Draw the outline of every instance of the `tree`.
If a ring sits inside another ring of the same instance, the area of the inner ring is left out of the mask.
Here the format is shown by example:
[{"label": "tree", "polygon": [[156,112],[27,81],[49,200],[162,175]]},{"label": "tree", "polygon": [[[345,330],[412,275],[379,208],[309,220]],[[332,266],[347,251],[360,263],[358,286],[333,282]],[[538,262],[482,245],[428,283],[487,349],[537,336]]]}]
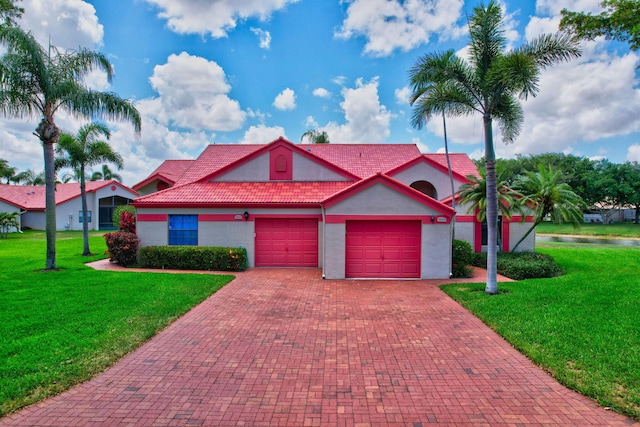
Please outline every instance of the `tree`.
[{"label": "tree", "polygon": [[634,219],[634,223],[638,224],[640,220],[640,164],[637,162],[626,162],[618,166],[618,180],[619,201],[624,205],[633,207],[635,210]]},{"label": "tree", "polygon": [[577,225],[583,222],[583,209],[586,205],[580,196],[574,193],[569,185],[562,181],[562,173],[557,169],[540,165],[537,173],[529,172],[525,175],[520,176],[515,182],[514,187],[523,196],[519,201],[525,205],[534,207],[534,223],[513,248],[514,252],[519,245],[545,218],[550,217],[555,223],[569,223]]},{"label": "tree", "polygon": [[91,181],[108,180],[112,179],[122,183],[122,178],[118,173],[113,173],[107,165],[102,165],[101,171],[97,171],[92,174],[90,179]]},{"label": "tree", "polygon": [[454,51],[427,54],[420,58],[409,72],[410,84],[413,92],[410,101],[414,108],[412,115],[412,125],[419,128],[436,115],[464,116],[478,113],[483,117],[485,149],[485,165],[487,181],[487,194],[488,252],[486,293],[497,294],[497,239],[498,195],[496,183],[496,159],[493,138],[493,119],[498,120],[505,142],[513,142],[519,133],[523,122],[523,110],[518,98],[525,99],[538,93],[540,71],[556,63],[580,56],[579,44],[567,34],[542,35],[518,48],[507,51],[502,11],[496,1],[491,1],[488,5],[476,7],[469,21],[470,45],[469,61],[456,56]]},{"label": "tree", "polygon": [[84,246],[82,255],[86,256],[91,255],[89,246],[88,225],[88,211],[86,195],[86,189],[85,172],[87,167],[95,165],[102,162],[111,162],[121,169],[123,162],[122,157],[116,152],[111,147],[108,143],[99,138],[104,137],[110,139],[110,131],[106,125],[98,123],[90,123],[80,128],[76,136],[63,133],[60,136],[56,150],[60,156],[56,160],[56,168],[61,167],[69,167],[79,172],[81,200],[81,206],[83,214],[83,234]]},{"label": "tree", "polygon": [[594,169],[588,177],[585,201],[590,209],[597,211],[601,216],[604,223],[608,225],[610,216],[615,212],[613,208],[617,207],[618,193],[618,175],[617,166],[606,159],[598,160],[594,165]]},{"label": "tree", "polygon": [[45,185],[45,171],[38,173],[30,169],[25,170],[15,175],[11,179],[11,181],[17,184],[22,184],[26,185],[39,186]]},{"label": "tree", "polygon": [[0,238],[7,238],[8,232],[14,227],[17,231],[19,226],[18,219],[18,212],[6,213],[8,212],[0,212]]},{"label": "tree", "polygon": [[4,20],[0,25],[8,26],[12,26],[16,25],[16,19],[21,17],[24,12],[24,9],[15,5],[14,1],[8,0],[0,0],[0,19]]},{"label": "tree", "polygon": [[43,146],[46,184],[45,208],[46,216],[46,270],[56,269],[56,256],[55,235],[56,231],[55,208],[55,188],[54,147],[58,140],[60,131],[54,120],[56,111],[63,110],[76,116],[91,118],[101,116],[110,119],[131,121],[138,135],[141,129],[141,120],[138,112],[131,102],[123,99],[113,93],[95,91],[86,87],[84,81],[85,76],[94,69],[105,72],[110,82],[113,76],[113,68],[105,55],[86,49],[69,52],[62,52],[51,46],[47,49],[40,45],[31,34],[17,27],[0,27],[0,43],[6,47],[7,51],[0,59],[0,115],[16,118],[29,118],[40,115],[40,122],[35,132]]},{"label": "tree", "polygon": [[0,178],[2,178],[6,180],[6,184],[10,184],[11,178],[15,176],[16,172],[16,171],[15,167],[10,167],[8,163],[5,159],[0,159]]},{"label": "tree", "polygon": [[624,42],[628,42],[632,50],[637,51],[640,47],[640,0],[605,0],[600,3],[604,10],[600,14],[594,15],[589,13],[575,12],[564,9],[561,11],[562,17],[560,24],[560,29],[568,31],[578,38],[592,40],[599,36],[604,36],[606,39]]},{"label": "tree", "polygon": [[[468,213],[476,212],[477,221],[485,221],[487,213],[487,182],[485,169],[481,167],[479,170],[480,178],[470,175],[466,177],[469,182],[462,185],[458,192],[461,203],[469,203]],[[521,205],[519,202],[521,195],[507,184],[509,175],[509,171],[499,165],[496,170],[496,179],[498,195],[498,207],[501,215],[505,218],[510,219],[514,213],[521,213]]]},{"label": "tree", "polygon": [[304,138],[308,138],[311,143],[322,144],[330,142],[328,135],[325,131],[321,131],[314,129],[310,129],[303,133],[300,140],[303,141]]}]

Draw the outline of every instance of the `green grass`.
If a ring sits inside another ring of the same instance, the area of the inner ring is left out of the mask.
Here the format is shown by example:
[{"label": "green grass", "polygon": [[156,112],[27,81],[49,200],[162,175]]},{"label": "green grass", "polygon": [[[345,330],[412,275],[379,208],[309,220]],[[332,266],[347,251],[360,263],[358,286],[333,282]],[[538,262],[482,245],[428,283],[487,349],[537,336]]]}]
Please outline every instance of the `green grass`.
[{"label": "green grass", "polygon": [[536,227],[536,234],[555,234],[578,235],[588,236],[607,237],[634,238],[640,238],[640,224],[624,223],[619,223],[607,225],[589,223],[581,224],[577,229],[568,224],[557,224],[544,222]]},{"label": "green grass", "polygon": [[578,248],[574,246],[538,245],[538,251],[553,256],[566,273],[563,277],[548,279],[534,279],[511,283],[500,283],[499,288],[505,292],[493,297],[484,293],[484,284],[460,284],[442,286],[444,291],[458,301],[536,363],[568,387],[594,399],[600,404],[640,420],[640,279],[638,273],[639,248],[600,247]]},{"label": "green grass", "polygon": [[174,274],[97,271],[85,266],[85,262],[104,258],[105,243],[101,233],[94,233],[90,241],[92,251],[101,254],[91,257],[82,257],[82,238],[80,232],[64,232],[57,235],[57,264],[59,271],[45,272],[45,244],[43,232],[26,232],[22,235],[10,233],[9,238],[0,240],[0,353],[0,416],[63,391],[96,375],[155,335],[173,321],[230,281],[234,277],[229,275]]}]

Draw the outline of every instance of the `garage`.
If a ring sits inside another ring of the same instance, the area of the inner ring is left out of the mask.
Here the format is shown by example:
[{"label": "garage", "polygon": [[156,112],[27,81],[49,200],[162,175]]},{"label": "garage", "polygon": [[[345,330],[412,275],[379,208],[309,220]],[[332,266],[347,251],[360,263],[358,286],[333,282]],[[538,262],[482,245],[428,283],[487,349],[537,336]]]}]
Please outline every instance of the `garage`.
[{"label": "garage", "polygon": [[255,266],[260,267],[318,267],[318,220],[314,218],[256,218],[255,223]]},{"label": "garage", "polygon": [[347,278],[420,278],[421,240],[421,222],[396,220],[390,221],[363,221],[346,221],[346,258],[345,273]]}]

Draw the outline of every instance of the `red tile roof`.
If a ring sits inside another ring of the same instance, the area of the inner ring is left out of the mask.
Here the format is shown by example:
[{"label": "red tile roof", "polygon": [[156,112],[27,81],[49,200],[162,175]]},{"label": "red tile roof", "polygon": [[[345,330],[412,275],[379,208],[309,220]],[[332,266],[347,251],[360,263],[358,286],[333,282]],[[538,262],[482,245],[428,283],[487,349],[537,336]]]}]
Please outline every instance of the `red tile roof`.
[{"label": "red tile roof", "polygon": [[203,152],[185,172],[174,185],[179,185],[196,181],[250,154],[255,151],[264,147],[264,144],[214,144],[208,146]]},{"label": "red tile roof", "polygon": [[196,160],[165,160],[162,164],[157,167],[149,176],[132,187],[134,190],[138,190],[148,184],[156,180],[160,180],[172,185],[176,183],[185,172]]},{"label": "red tile roof", "polygon": [[[449,156],[452,171],[463,177],[470,175],[480,177],[476,165],[466,154],[460,153],[450,153]],[[448,170],[447,166],[446,155],[443,153],[430,153],[422,155],[426,158],[429,159],[443,167],[445,171]]]},{"label": "red tile roof", "polygon": [[144,196],[136,199],[134,205],[138,207],[143,207],[148,204],[156,206],[160,204],[165,205],[178,205],[186,207],[191,205],[250,204],[318,204],[328,197],[353,184],[352,182],[308,182],[275,181],[271,182],[198,182],[174,187],[170,189]]},{"label": "red tile roof", "polygon": [[[26,210],[45,210],[45,186],[29,186],[0,184],[0,199],[21,209]],[[58,183],[56,186],[56,206],[80,196],[80,183]],[[86,182],[86,193],[94,192],[109,185],[116,185],[131,191],[131,190],[114,180],[106,181],[92,181]]]},{"label": "red tile roof", "polygon": [[380,172],[384,173],[409,161],[419,156],[420,153],[416,145],[412,144],[300,144],[299,146],[325,160],[361,178],[365,178],[376,174]]}]

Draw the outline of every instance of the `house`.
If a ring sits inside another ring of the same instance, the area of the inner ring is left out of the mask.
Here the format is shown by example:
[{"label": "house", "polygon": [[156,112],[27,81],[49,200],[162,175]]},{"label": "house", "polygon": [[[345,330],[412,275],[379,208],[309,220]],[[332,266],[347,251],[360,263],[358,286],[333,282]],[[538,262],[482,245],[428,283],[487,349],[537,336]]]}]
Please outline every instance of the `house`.
[{"label": "house", "polygon": [[[86,183],[86,189],[88,209],[88,220],[89,230],[108,230],[113,229],[112,215],[115,207],[131,203],[139,194],[115,180],[91,181]],[[29,228],[39,230],[45,230],[45,186],[29,186],[0,184],[0,212],[20,212],[19,219],[21,228]],[[80,187],[80,183],[57,183],[56,188],[56,230],[82,230],[82,213]]]},{"label": "house", "polygon": [[[441,154],[421,154],[414,144],[296,144],[280,138],[266,145],[209,145],[198,158],[172,177],[171,187],[137,198],[133,203],[137,212],[137,230],[142,246],[159,245],[243,246],[247,249],[250,267],[321,267],[325,278],[448,278],[451,270],[451,241],[455,216],[456,237],[470,242],[477,251],[482,250],[482,224],[462,206],[451,207],[451,188],[445,156]],[[455,192],[466,180],[466,175],[478,173],[475,164],[464,154],[451,154]],[[513,221],[502,223],[502,247],[508,250],[526,232],[527,224]],[[173,164],[160,167],[134,188],[141,189],[154,183],[162,171],[171,170]],[[531,249],[534,241],[533,235],[522,247]]]},{"label": "house", "polygon": [[141,195],[145,195],[172,187],[181,176],[191,165],[195,161],[191,160],[166,160],[144,180],[134,185],[132,189]]}]

